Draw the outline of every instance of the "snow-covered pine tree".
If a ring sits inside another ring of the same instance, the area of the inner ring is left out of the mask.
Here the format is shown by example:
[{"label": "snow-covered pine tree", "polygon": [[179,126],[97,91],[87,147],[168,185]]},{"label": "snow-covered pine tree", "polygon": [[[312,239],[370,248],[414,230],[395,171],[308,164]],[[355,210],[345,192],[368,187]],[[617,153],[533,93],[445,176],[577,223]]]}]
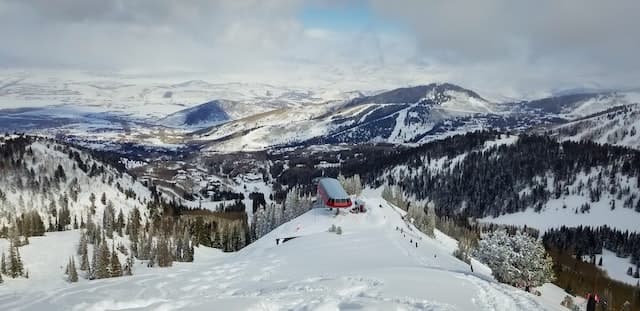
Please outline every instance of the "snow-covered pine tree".
[{"label": "snow-covered pine tree", "polygon": [[78,280],[78,276],[75,264],[73,257],[71,257],[67,268],[68,274],[68,279],[67,277],[68,282],[77,282]]},{"label": "snow-covered pine tree", "polygon": [[89,269],[89,265],[88,246],[85,238],[85,242],[82,247],[80,257],[81,255],[81,259],[80,270],[82,271],[86,271]]},{"label": "snow-covered pine tree", "polygon": [[97,260],[96,265],[95,276],[97,279],[108,278],[110,277],[110,273],[109,269],[110,263],[110,252],[109,252],[106,240],[100,244],[100,246],[97,255]]},{"label": "snow-covered pine tree", "polygon": [[166,238],[163,237],[158,240],[157,247],[157,257],[156,255],[158,266],[161,267],[167,267],[172,266],[172,262],[171,255],[170,255],[168,242]]},{"label": "snow-covered pine tree", "polygon": [[16,278],[23,275],[24,271],[23,270],[23,265],[20,256],[18,247],[14,245],[13,241],[10,241],[10,245],[9,260],[7,269],[8,271],[8,275],[12,278]]},{"label": "snow-covered pine tree", "polygon": [[116,222],[116,230],[119,236],[122,237],[123,235],[123,230],[125,223],[124,219],[124,215],[121,208],[119,211]]},{"label": "snow-covered pine tree", "polygon": [[99,246],[98,242],[93,245],[93,251],[90,269],[88,270],[86,275],[87,279],[92,280],[97,278],[96,272],[98,267],[98,262]]},{"label": "snow-covered pine tree", "polygon": [[488,233],[483,233],[477,249],[475,255],[478,259],[489,266],[492,270],[494,275],[498,281],[516,286],[524,287],[531,286],[539,286],[554,279],[551,259],[546,252],[541,242],[519,231],[513,236],[509,236],[505,230],[499,230]]},{"label": "snow-covered pine tree", "polygon": [[359,195],[362,193],[363,187],[360,176],[359,174],[355,174],[352,178],[353,178],[353,194],[355,195]]},{"label": "snow-covered pine tree", "polygon": [[82,255],[83,251],[87,246],[87,241],[86,236],[83,231],[80,234],[80,239],[77,250],[77,255]]},{"label": "snow-covered pine tree", "polygon": [[426,210],[425,221],[425,233],[433,238],[435,235],[434,231],[436,226],[436,218],[435,205],[432,201],[427,204]]},{"label": "snow-covered pine tree", "polygon": [[7,265],[4,251],[3,251],[1,256],[0,267],[0,274],[7,274]]},{"label": "snow-covered pine tree", "polygon": [[112,248],[110,263],[110,276],[113,277],[118,277],[122,276],[122,268],[116,251]]},{"label": "snow-covered pine tree", "polygon": [[103,212],[103,227],[108,238],[113,238],[114,226],[114,216],[115,212],[112,201],[108,201],[108,202]]},{"label": "snow-covered pine tree", "polygon": [[284,206],[283,216],[282,223],[287,222],[291,220],[296,217],[296,209],[298,208],[297,199],[298,195],[296,186],[290,188],[286,196]]},{"label": "snow-covered pine tree", "polygon": [[339,183],[340,183],[347,193],[349,193],[349,190],[350,188],[344,175],[341,174],[343,173],[339,173],[339,174],[336,179],[337,179]]}]

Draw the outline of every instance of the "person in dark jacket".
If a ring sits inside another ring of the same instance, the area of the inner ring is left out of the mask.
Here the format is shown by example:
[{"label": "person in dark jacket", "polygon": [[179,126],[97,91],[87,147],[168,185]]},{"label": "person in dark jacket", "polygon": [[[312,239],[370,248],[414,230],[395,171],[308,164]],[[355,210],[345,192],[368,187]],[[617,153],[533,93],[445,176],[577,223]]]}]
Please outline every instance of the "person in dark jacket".
[{"label": "person in dark jacket", "polygon": [[596,309],[596,302],[595,298],[593,294],[588,294],[587,299],[587,306],[586,311],[595,311]]}]

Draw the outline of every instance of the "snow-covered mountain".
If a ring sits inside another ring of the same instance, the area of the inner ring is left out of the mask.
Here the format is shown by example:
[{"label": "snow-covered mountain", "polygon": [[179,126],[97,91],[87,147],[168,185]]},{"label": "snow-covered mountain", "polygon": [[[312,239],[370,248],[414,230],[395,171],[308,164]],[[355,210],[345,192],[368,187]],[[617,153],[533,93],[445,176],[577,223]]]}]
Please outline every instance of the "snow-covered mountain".
[{"label": "snow-covered mountain", "polygon": [[[172,113],[217,99],[222,99],[243,102],[251,102],[252,105],[227,113],[231,115],[238,114],[246,116],[266,110],[312,102],[321,102],[328,93],[320,90],[316,92],[290,87],[280,87],[267,84],[243,83],[212,83],[200,80],[192,80],[176,83],[166,83],[143,79],[93,76],[77,78],[54,77],[31,75],[0,75],[0,108],[13,108],[63,106],[76,108],[89,107],[105,112],[126,114],[139,119],[147,119],[162,118]],[[341,96],[337,93],[331,96]]]},{"label": "snow-covered mountain", "polygon": [[[146,269],[136,264],[133,276],[68,284],[63,281],[41,282],[26,286],[27,281],[10,280],[0,288],[0,309],[18,308],[26,310],[73,310],[114,309],[133,308],[141,310],[214,309],[236,310],[245,309],[315,309],[393,309],[428,310],[562,310],[557,297],[553,295],[539,297],[494,281],[485,266],[474,261],[474,273],[468,265],[450,254],[456,247],[455,241],[437,232],[436,238],[429,238],[401,219],[402,212],[381,199],[378,193],[364,192],[363,199],[369,209],[367,214],[348,214],[336,216],[323,209],[315,209],[283,225],[249,246],[236,253],[224,254],[214,251],[198,250],[194,263],[180,264],[164,269]],[[58,251],[74,255],[76,238],[59,237]],[[342,235],[326,231],[332,224],[342,227]],[[283,243],[276,243],[276,239],[294,238]]]},{"label": "snow-covered mountain", "polygon": [[200,105],[175,112],[160,120],[164,124],[175,126],[187,126],[191,127],[210,126],[229,121],[231,117],[229,115],[225,110],[223,105],[228,104],[234,104],[234,102],[219,100],[215,100]]},{"label": "snow-covered mountain", "polygon": [[452,84],[444,83],[397,89],[369,96],[362,96],[349,100],[293,109],[281,110],[218,126],[194,133],[192,140],[206,143],[208,150],[216,151],[243,150],[258,150],[274,146],[304,143],[310,144],[321,143],[362,143],[377,142],[400,143],[419,143],[467,131],[502,125],[509,122],[518,126],[529,126],[515,121],[506,120],[509,112],[505,108],[484,99],[474,92]]},{"label": "snow-covered mountain", "polygon": [[139,208],[142,217],[146,217],[147,213],[146,203],[151,199],[150,191],[128,174],[100,161],[92,156],[78,149],[49,140],[26,137],[9,136],[0,138],[0,148],[2,152],[0,182],[0,226],[9,226],[24,214],[33,211],[38,213],[46,229],[55,230],[77,227],[91,219],[101,224],[104,210],[107,204],[111,204],[117,213],[129,214],[133,208]]},{"label": "snow-covered mountain", "polygon": [[560,139],[572,140],[576,141],[587,140],[603,143],[640,149],[640,117],[640,104],[630,104],[623,106],[619,106],[591,115],[576,120],[553,128],[551,129],[552,134]]},{"label": "snow-covered mountain", "polygon": [[280,146],[327,143],[372,143],[417,144],[473,130],[495,128],[520,132],[567,123],[617,106],[638,103],[640,93],[631,91],[569,93],[536,100],[500,103],[487,100],[474,91],[449,83],[436,83],[377,92],[347,92],[337,89],[307,89],[251,83],[211,83],[199,80],[176,83],[162,83],[138,79],[120,79],[113,77],[93,77],[77,79],[59,77],[47,78],[25,75],[0,75],[0,131],[24,131],[53,136],[60,135],[73,138],[75,142],[89,141],[92,146],[105,146],[116,143],[177,147],[195,143],[210,151],[254,151]]},{"label": "snow-covered mountain", "polygon": [[598,113],[619,106],[640,103],[640,92],[634,91],[622,91],[618,92],[610,91],[612,92],[590,93],[583,93],[564,95],[517,103],[515,105],[515,112],[529,114],[542,114],[570,120],[574,120]]}]

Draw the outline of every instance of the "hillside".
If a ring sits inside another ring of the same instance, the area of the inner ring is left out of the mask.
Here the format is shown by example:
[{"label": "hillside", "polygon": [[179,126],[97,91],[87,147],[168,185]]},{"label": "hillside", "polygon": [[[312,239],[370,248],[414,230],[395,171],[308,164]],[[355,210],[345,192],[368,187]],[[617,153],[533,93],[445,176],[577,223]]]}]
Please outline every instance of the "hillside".
[{"label": "hillside", "polygon": [[231,117],[227,113],[224,108],[225,105],[233,105],[238,103],[228,101],[224,101],[216,100],[185,109],[175,112],[161,119],[160,122],[170,126],[205,127],[228,121]]},{"label": "hillside", "polygon": [[342,102],[330,102],[324,105],[307,106],[264,114],[194,133],[192,137],[195,141],[205,143],[207,150],[216,151],[230,151],[235,150],[254,151],[280,145],[346,143],[388,142],[393,143],[415,143],[487,126],[503,118],[495,105],[473,92],[451,84],[430,84],[428,85],[397,89],[370,96],[362,96]]},{"label": "hillside", "polygon": [[[45,307],[51,310],[86,309],[204,309],[338,309],[369,308],[425,310],[562,310],[558,301],[549,301],[546,296],[538,297],[508,286],[497,283],[483,272],[471,273],[468,265],[451,256],[451,242],[443,236],[433,239],[411,229],[400,219],[400,212],[379,198],[379,194],[366,192],[363,196],[370,209],[367,214],[348,214],[335,217],[323,209],[315,209],[285,224],[239,252],[225,255],[213,252],[195,256],[195,261],[188,269],[181,265],[165,270],[149,269],[130,277],[69,285],[50,292],[44,292],[42,287],[37,286],[17,292],[0,287],[0,306],[4,309],[17,307],[27,310],[37,310]],[[326,231],[331,224],[340,225],[344,231],[340,236]],[[276,246],[275,238],[298,237]],[[404,228],[405,238],[395,227]]]},{"label": "hillside", "polygon": [[636,149],[640,149],[640,134],[637,133],[640,129],[640,104],[633,104],[629,105],[619,106],[595,114],[584,117],[572,122],[555,127],[551,129],[551,135],[563,140],[570,140],[574,141],[587,140],[605,144],[630,147]]},{"label": "hillside", "polygon": [[[433,84],[395,89],[368,96],[360,96],[350,100],[321,105],[282,109],[198,131],[186,137],[190,141],[203,144],[208,151],[222,152],[262,150],[280,146],[292,146],[322,144],[337,144],[386,143],[415,145],[471,131],[486,129],[499,129],[505,131],[528,132],[568,124],[575,120],[581,120],[593,114],[600,114],[621,105],[631,105],[638,102],[639,95],[634,92],[616,92],[563,95],[521,102],[496,103],[488,101],[473,91],[449,83]],[[603,141],[597,134],[613,126],[609,125],[589,136],[583,135],[586,140]],[[612,136],[605,140],[610,142],[623,140]],[[606,131],[605,136],[617,135]],[[627,122],[620,125],[622,132]]]},{"label": "hillside", "polygon": [[81,150],[44,139],[26,136],[0,137],[0,212],[0,227],[9,226],[25,213],[36,212],[41,218],[46,230],[61,230],[75,228],[85,224],[90,220],[101,223],[105,208],[109,205],[117,215],[121,213],[127,215],[135,208],[139,209],[145,219],[148,214],[146,205],[151,199],[150,191],[128,174],[102,162]]}]

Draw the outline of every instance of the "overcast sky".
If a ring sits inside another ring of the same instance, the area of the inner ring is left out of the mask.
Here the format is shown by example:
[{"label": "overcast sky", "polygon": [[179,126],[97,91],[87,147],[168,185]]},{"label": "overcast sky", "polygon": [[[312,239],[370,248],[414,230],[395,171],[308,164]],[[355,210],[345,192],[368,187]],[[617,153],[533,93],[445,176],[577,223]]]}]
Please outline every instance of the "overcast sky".
[{"label": "overcast sky", "polygon": [[509,96],[522,96],[578,87],[603,88],[640,87],[640,0],[540,0],[534,1],[500,0],[401,0],[341,1],[251,0],[217,1],[193,0],[0,0],[0,67],[35,72],[44,69],[131,73],[164,76],[193,73],[218,81],[246,80],[279,83],[368,86],[372,89],[448,81],[481,91]]}]

